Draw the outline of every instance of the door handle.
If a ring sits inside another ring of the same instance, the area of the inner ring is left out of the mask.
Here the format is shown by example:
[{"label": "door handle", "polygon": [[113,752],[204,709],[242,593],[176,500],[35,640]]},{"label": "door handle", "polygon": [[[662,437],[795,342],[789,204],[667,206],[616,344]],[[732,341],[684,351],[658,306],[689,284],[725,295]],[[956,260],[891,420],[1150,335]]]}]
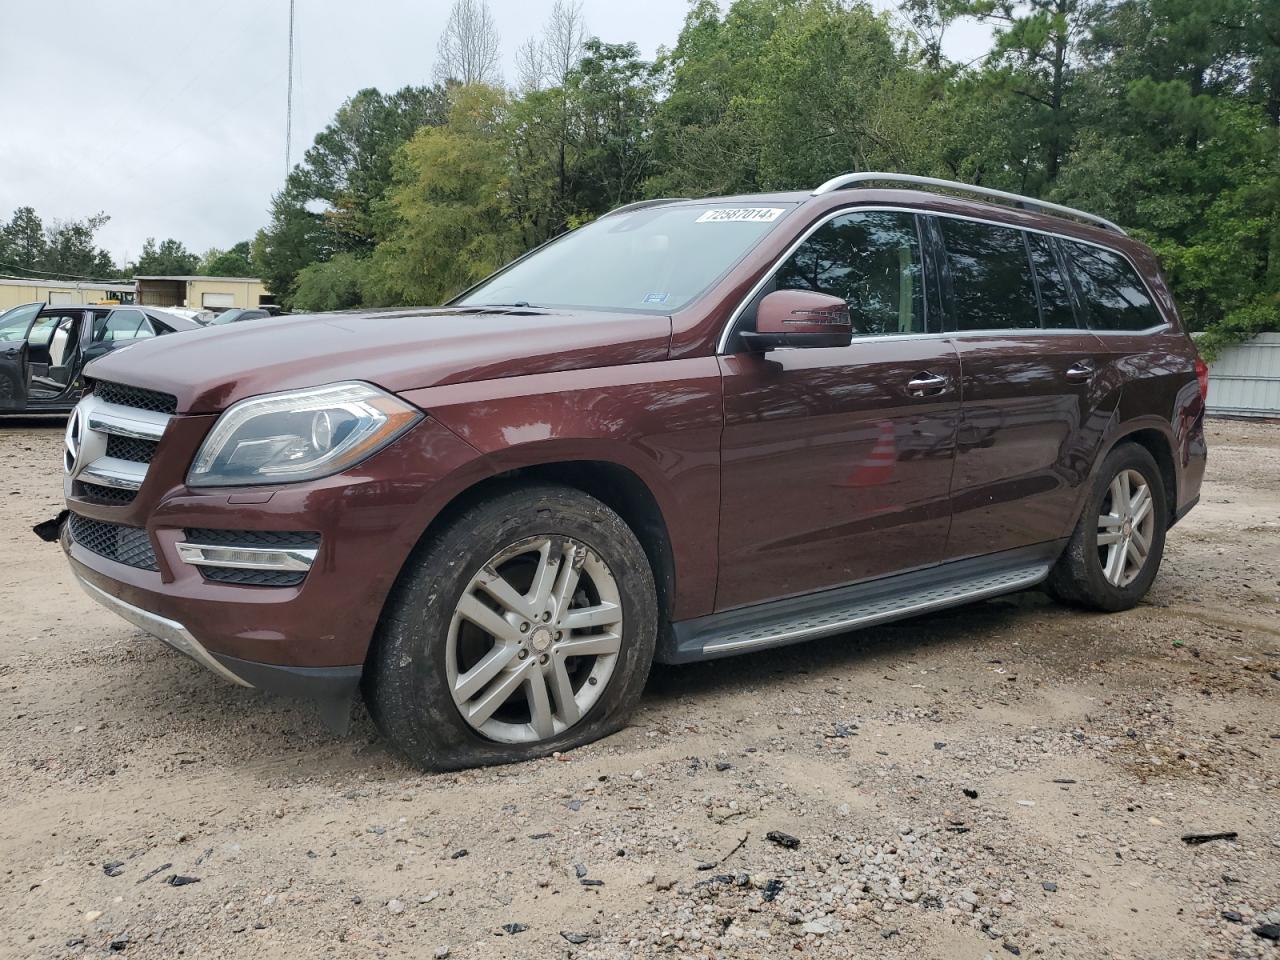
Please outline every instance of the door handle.
[{"label": "door handle", "polygon": [[921,397],[937,395],[945,391],[949,385],[949,381],[947,377],[933,374],[929,372],[922,372],[907,383],[907,391],[910,396]]},{"label": "door handle", "polygon": [[1081,360],[1069,367],[1065,373],[1066,379],[1073,382],[1089,382],[1094,376],[1096,371],[1091,361],[1085,360]]}]

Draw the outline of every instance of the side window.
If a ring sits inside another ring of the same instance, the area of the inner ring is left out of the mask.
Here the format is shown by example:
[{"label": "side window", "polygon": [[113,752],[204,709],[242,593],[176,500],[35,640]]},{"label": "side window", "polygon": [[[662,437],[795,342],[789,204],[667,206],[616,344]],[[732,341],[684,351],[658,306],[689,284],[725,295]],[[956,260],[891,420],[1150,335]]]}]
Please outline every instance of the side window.
[{"label": "side window", "polygon": [[58,316],[41,316],[32,326],[26,340],[33,347],[45,346],[49,344],[59,320]]},{"label": "side window", "polygon": [[114,310],[102,321],[95,323],[94,339],[109,342],[148,338],[155,335],[144,314],[137,310]]},{"label": "side window", "polygon": [[1072,329],[1085,326],[1082,322],[1077,322],[1069,288],[1058,261],[1052,240],[1047,236],[1039,234],[1028,234],[1027,238],[1039,288],[1042,326],[1046,329]]},{"label": "side window", "polygon": [[812,290],[840,297],[848,302],[856,336],[866,336],[926,332],[921,251],[915,216],[908,213],[869,211],[838,216],[822,226],[800,246],[775,274],[775,288]]},{"label": "side window", "polygon": [[1036,329],[1040,326],[1035,287],[1023,233],[1016,229],[945,217],[939,217],[949,271],[957,328],[962,331],[975,330]]},{"label": "side window", "polygon": [[1090,328],[1108,331],[1139,331],[1159,325],[1164,322],[1132,265],[1121,255],[1101,248],[1070,241],[1062,241],[1084,304]]}]

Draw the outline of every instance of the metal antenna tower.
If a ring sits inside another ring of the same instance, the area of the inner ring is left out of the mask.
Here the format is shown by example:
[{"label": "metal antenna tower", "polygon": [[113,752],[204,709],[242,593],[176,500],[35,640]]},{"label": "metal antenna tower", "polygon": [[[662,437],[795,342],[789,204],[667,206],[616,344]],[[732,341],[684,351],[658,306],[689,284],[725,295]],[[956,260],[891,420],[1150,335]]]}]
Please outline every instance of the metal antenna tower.
[{"label": "metal antenna tower", "polygon": [[293,67],[294,55],[295,0],[290,0],[289,9],[288,71],[287,91],[286,128],[285,158],[286,162],[286,178],[291,170],[291,140],[293,87],[294,71]]}]

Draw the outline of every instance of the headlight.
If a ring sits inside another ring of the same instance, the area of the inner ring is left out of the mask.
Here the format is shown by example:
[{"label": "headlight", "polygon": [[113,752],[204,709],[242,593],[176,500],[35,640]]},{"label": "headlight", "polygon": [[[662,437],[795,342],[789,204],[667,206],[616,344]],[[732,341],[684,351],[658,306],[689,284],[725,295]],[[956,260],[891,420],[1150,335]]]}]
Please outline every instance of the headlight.
[{"label": "headlight", "polygon": [[273,484],[309,480],[341,472],[388,444],[424,416],[419,410],[391,395],[366,383],[347,382],[250,398],[233,405],[222,414],[200,448],[186,480],[190,486]]}]

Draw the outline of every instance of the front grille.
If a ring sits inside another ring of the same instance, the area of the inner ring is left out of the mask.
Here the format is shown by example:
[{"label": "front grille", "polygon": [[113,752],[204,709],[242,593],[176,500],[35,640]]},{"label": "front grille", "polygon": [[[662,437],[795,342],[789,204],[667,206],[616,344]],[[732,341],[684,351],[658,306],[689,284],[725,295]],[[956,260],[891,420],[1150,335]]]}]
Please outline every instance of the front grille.
[{"label": "front grille", "polygon": [[155,441],[112,434],[107,437],[106,456],[141,463],[150,463],[159,442]]},{"label": "front grille", "polygon": [[[238,530],[190,528],[185,531],[186,540],[191,543],[210,546],[250,547],[257,548],[318,548],[321,538],[319,532],[295,531]],[[243,585],[264,586],[296,586],[303,583],[307,571],[279,571],[229,567],[201,566],[201,572],[206,580]]]},{"label": "front grille", "polygon": [[93,393],[104,402],[156,412],[171,414],[176,413],[177,401],[173,395],[143,388],[103,381],[99,381],[93,388]]},{"label": "front grille", "polygon": [[69,517],[71,537],[79,544],[94,553],[117,562],[145,570],[158,571],[158,565],[148,534],[144,529],[95,520],[73,513]]},{"label": "front grille", "polygon": [[305,571],[276,571],[223,567],[201,567],[203,575],[206,580],[244,585],[267,586],[295,586],[302,583],[306,575]]},{"label": "front grille", "polygon": [[127,504],[133,502],[138,491],[105,486],[81,481],[80,485],[82,495],[87,499],[106,504]]}]

